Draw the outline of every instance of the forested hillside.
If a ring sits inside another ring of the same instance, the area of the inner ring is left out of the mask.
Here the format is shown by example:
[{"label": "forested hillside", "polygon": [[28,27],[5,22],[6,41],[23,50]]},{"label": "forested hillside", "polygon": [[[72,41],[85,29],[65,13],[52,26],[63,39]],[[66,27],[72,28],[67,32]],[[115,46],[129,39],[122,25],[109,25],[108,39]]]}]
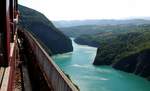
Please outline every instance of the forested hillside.
[{"label": "forested hillside", "polygon": [[73,50],[72,44],[71,40],[55,27],[52,23],[52,22],[47,19],[44,15],[37,11],[20,5],[19,8],[21,16],[20,23],[21,26],[35,35],[35,37],[41,41],[47,48],[51,50],[52,54],[56,54],[61,53],[69,52]]},{"label": "forested hillside", "polygon": [[98,47],[97,54],[93,64],[96,65],[110,65],[117,69],[132,73],[145,77],[149,79],[150,75],[150,70],[149,72],[150,66],[150,25],[147,25],[143,24],[145,25],[127,26],[116,26],[113,28],[112,26],[112,31],[104,31],[106,32],[90,35],[83,35],[77,38],[75,41],[80,44],[84,44],[92,46]]}]

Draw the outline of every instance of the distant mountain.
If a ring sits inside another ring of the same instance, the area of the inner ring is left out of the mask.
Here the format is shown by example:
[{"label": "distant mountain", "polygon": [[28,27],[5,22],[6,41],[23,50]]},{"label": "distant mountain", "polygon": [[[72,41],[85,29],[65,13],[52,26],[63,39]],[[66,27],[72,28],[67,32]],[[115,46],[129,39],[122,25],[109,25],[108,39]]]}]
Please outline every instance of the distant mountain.
[{"label": "distant mountain", "polygon": [[52,23],[52,22],[47,19],[44,15],[37,11],[23,6],[19,5],[20,15],[21,13],[20,25],[26,29],[27,30],[34,34],[37,39],[39,39],[42,43],[43,44],[49,49],[51,50],[52,54],[55,54],[69,52],[73,50],[73,49],[71,40],[55,27]]},{"label": "distant mountain", "polygon": [[83,26],[78,26],[63,28],[59,28],[60,30],[61,31],[66,35],[70,37],[78,37],[82,35],[88,35],[95,34],[106,31],[107,29],[109,32],[110,28],[104,26],[94,25],[85,25]]},{"label": "distant mountain", "polygon": [[124,24],[122,25],[128,24],[137,25],[146,24],[150,24],[150,18],[146,17],[146,18],[139,19],[135,19],[121,20],[116,20],[110,19],[106,20],[108,19],[98,20],[77,20],[63,21],[53,21],[54,25],[59,28],[66,27],[80,26],[89,25],[119,25]]},{"label": "distant mountain", "polygon": [[96,65],[110,65],[117,69],[122,70],[126,72],[135,73],[133,74],[139,75],[146,78],[150,80],[150,39],[150,25],[143,24],[145,25],[131,26],[125,26],[127,27],[117,26],[117,27],[120,30],[113,30],[117,28],[116,27],[116,26],[112,27],[112,30],[114,31],[109,31],[97,34],[89,35],[83,35],[75,39],[76,42],[80,44],[91,45],[89,46],[94,46],[98,47],[97,54],[93,64]]},{"label": "distant mountain", "polygon": [[59,28],[60,30],[61,31],[66,35],[70,37],[75,37],[75,38],[80,36],[83,35],[89,35],[98,34],[106,32],[114,32],[116,33],[121,32],[125,32],[129,30],[130,31],[132,31],[138,29],[139,26],[142,25],[149,25],[147,24],[134,25],[132,24],[123,24],[119,25],[90,25],[78,26],[63,28]]}]

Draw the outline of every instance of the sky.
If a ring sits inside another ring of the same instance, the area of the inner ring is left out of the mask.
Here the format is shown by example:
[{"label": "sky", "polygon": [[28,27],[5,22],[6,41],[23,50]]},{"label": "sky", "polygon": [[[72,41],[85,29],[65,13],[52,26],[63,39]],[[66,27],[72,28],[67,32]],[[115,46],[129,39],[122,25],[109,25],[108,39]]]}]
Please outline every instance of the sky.
[{"label": "sky", "polygon": [[124,19],[128,18],[145,17],[150,17],[150,0],[18,0],[19,2],[19,4],[26,6],[41,12],[51,20],[77,20],[94,19]]}]

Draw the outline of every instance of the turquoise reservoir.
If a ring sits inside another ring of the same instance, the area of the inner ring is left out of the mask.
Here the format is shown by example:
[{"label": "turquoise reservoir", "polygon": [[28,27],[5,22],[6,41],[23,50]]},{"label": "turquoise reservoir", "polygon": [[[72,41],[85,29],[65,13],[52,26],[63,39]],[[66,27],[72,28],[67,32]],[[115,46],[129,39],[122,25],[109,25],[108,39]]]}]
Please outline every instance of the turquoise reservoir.
[{"label": "turquoise reservoir", "polygon": [[93,66],[92,63],[96,54],[96,48],[87,46],[79,45],[73,42],[74,51],[70,53],[57,55],[52,57],[56,63],[63,71],[69,75],[74,83],[77,84],[81,91],[150,91],[150,81],[145,80],[145,79],[138,76],[120,71],[118,71],[108,66],[102,66],[96,67],[98,66]]}]

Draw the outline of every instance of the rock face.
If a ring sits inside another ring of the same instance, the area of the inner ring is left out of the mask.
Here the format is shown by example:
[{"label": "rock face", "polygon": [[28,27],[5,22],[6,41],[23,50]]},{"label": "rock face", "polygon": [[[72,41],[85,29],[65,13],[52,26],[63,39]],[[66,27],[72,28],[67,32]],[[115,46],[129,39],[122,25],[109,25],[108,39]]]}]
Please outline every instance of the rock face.
[{"label": "rock face", "polygon": [[116,61],[110,60],[112,61],[108,60],[105,60],[105,62],[103,58],[96,57],[94,63],[92,64],[97,65],[109,65],[118,70],[124,71],[130,73],[134,73],[132,74],[138,75],[147,79],[150,80],[150,49],[146,49],[138,53],[134,54],[131,55],[115,62]]},{"label": "rock face", "polygon": [[149,79],[150,75],[150,48],[149,50],[145,50],[141,52],[130,56],[121,60],[114,64],[113,65],[114,68],[117,69],[122,70],[126,72],[133,73],[135,74],[146,78]]},{"label": "rock face", "polygon": [[[95,59],[93,63],[93,65],[111,65],[112,63],[112,62],[111,58],[108,59],[107,57],[107,59],[102,56],[104,56],[107,54],[102,55],[104,54],[100,55],[100,58],[99,55],[101,53],[101,49],[99,48],[98,47],[97,52]],[[106,60],[105,61],[105,59],[106,59]],[[110,62],[110,60],[111,60],[111,61]]]},{"label": "rock face", "polygon": [[25,28],[25,29],[29,31],[37,37],[45,46],[51,50],[52,54],[64,53],[73,51],[72,43],[70,39],[57,29],[44,15],[39,12],[34,10],[20,5],[19,8],[21,16],[20,23],[21,26]]},{"label": "rock face", "polygon": [[[95,65],[107,65],[111,66],[116,69],[131,73],[141,76],[150,80],[150,26],[149,24],[147,25],[129,26],[118,25],[117,28],[115,27],[117,26],[112,27],[114,26],[111,27],[113,31],[102,32],[97,34],[88,35],[84,35],[80,36],[75,39],[75,42],[80,44],[87,45],[91,46],[98,47],[96,57],[93,63]],[[117,29],[120,29],[118,30],[114,30]]]},{"label": "rock face", "polygon": [[[137,30],[136,32],[132,32],[115,35],[114,37],[107,37],[108,41],[106,40],[105,39],[102,43],[101,41],[101,46],[98,48],[96,57],[93,64],[96,65],[109,65],[116,69],[131,73],[133,73],[137,75],[141,76],[145,78],[150,79],[150,40],[150,31],[145,30],[143,26],[143,30]],[[149,29],[150,29],[150,28],[146,28]]]}]

